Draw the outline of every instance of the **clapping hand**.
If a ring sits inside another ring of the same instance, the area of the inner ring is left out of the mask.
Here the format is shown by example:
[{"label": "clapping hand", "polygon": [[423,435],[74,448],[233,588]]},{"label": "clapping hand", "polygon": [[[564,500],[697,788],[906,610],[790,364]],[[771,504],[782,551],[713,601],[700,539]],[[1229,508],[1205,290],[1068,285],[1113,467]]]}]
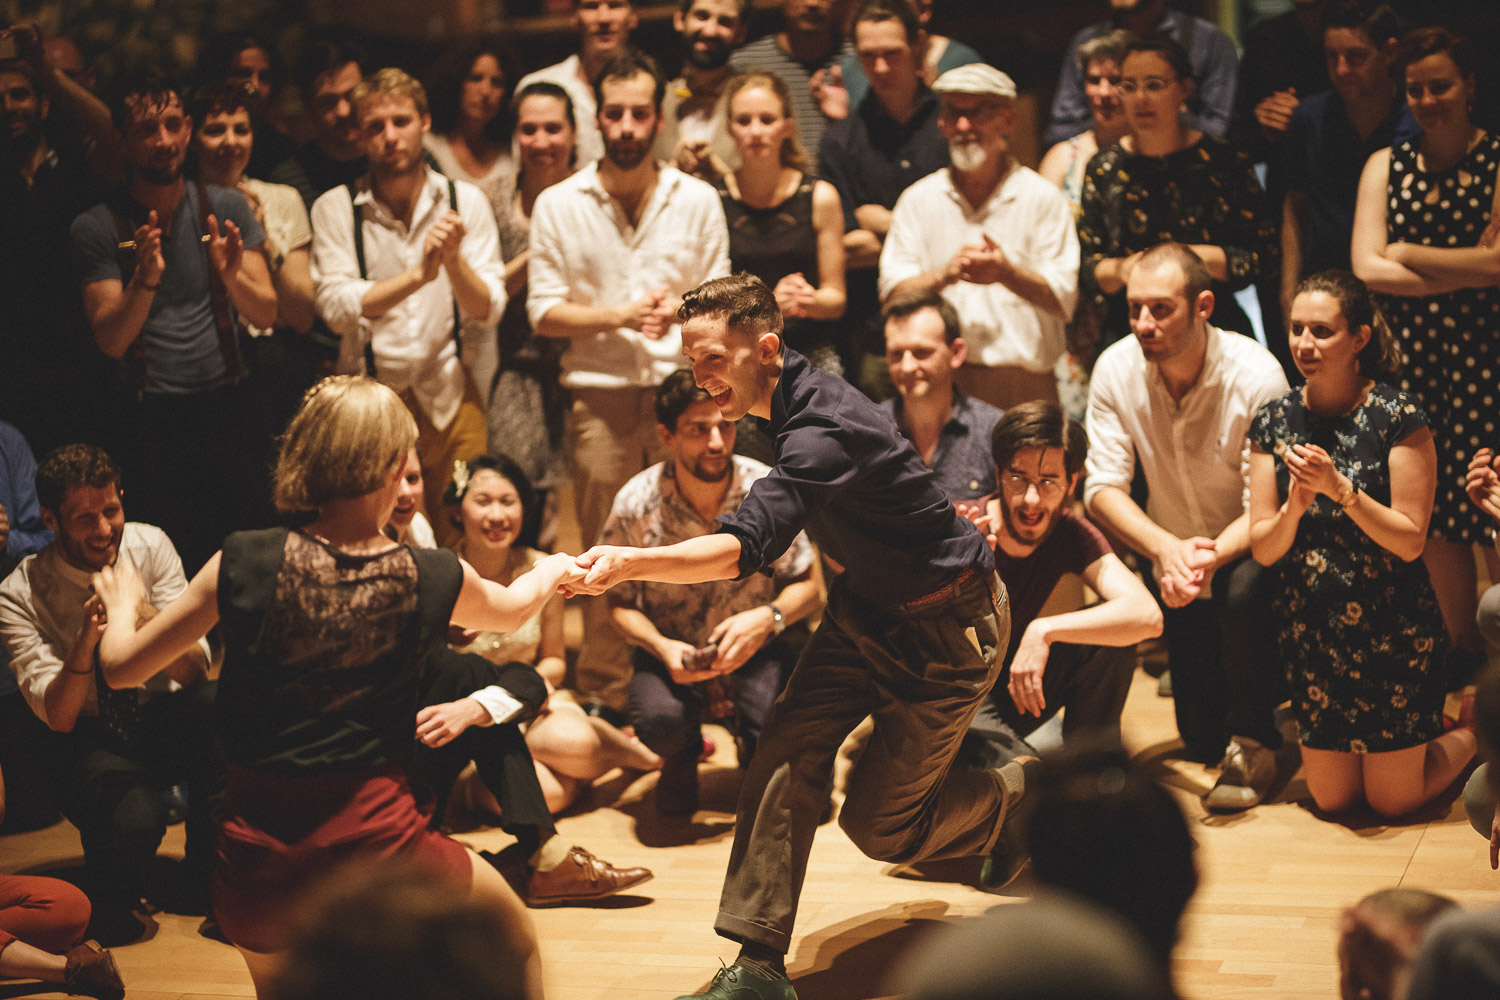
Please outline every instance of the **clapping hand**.
[{"label": "clapping hand", "polygon": [[1352,484],[1337,469],[1328,453],[1318,445],[1308,444],[1292,444],[1282,455],[1295,484],[1336,501]]},{"label": "clapping hand", "polygon": [[1002,282],[1012,266],[1003,249],[986,233],[983,237],[983,243],[965,246],[958,251],[950,265],[950,273],[956,273],[959,280],[976,284],[992,284]]},{"label": "clapping hand", "polygon": [[674,320],[679,303],[671,295],[669,289],[661,288],[650,293],[651,306],[640,327],[640,332],[649,339],[658,340],[667,334]]},{"label": "clapping hand", "polygon": [[144,286],[153,287],[159,284],[165,269],[165,264],[162,248],[162,230],[159,225],[158,213],[152,209],[148,214],[146,223],[134,231],[136,261],[135,278]]},{"label": "clapping hand", "polygon": [[224,219],[222,234],[215,216],[209,213],[206,220],[209,236],[208,250],[212,266],[222,275],[229,275],[238,270],[243,259],[244,245],[240,230],[232,220]]},{"label": "clapping hand", "polygon": [[1294,87],[1275,92],[1265,98],[1255,107],[1254,112],[1257,121],[1267,133],[1284,133],[1288,127],[1293,113],[1299,104]]},{"label": "clapping hand", "polygon": [[1466,492],[1473,503],[1500,525],[1500,460],[1490,448],[1482,448],[1474,455],[1469,464],[1466,476]]},{"label": "clapping hand", "polygon": [[816,290],[799,271],[785,276],[778,282],[774,290],[774,295],[783,316],[787,318],[805,318],[815,298]]}]

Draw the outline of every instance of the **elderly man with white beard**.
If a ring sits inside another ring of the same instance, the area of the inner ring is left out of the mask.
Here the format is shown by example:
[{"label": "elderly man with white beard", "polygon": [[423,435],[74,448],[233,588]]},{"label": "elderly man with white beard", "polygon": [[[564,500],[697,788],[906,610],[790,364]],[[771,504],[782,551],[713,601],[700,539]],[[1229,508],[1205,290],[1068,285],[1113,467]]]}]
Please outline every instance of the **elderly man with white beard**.
[{"label": "elderly man with white beard", "polygon": [[963,337],[969,347],[969,358],[956,374],[957,385],[968,394],[1003,409],[1033,399],[1058,399],[1053,368],[1065,349],[1064,326],[1076,302],[1079,249],[1071,210],[1059,190],[1009,154],[1009,135],[1016,122],[1016,86],[1008,75],[986,64],[971,64],[945,72],[932,87],[939,97],[938,124],[950,148],[951,165],[916,181],[897,201],[880,260],[879,289],[883,301],[901,293],[936,290],[951,302],[963,319]]}]

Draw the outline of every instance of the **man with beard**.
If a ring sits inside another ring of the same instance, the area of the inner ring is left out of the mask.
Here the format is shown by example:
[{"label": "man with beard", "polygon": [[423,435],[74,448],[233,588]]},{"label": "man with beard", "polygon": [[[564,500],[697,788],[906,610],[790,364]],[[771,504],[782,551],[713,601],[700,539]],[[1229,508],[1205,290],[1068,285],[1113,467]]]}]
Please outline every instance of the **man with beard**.
[{"label": "man with beard", "polygon": [[[681,339],[675,316],[680,296],[703,281],[729,272],[727,223],[715,188],[649,155],[658,129],[663,85],[651,59],[633,51],[608,62],[597,80],[598,123],[605,140],[605,156],[544,191],[537,199],[532,218],[528,313],[535,333],[571,342],[562,359],[562,381],[573,397],[568,436],[576,511],[584,541],[596,541],[618,491],[632,476],[664,457],[654,412],[655,390],[680,363]],[[627,652],[602,599],[584,604],[584,632],[577,679],[577,690],[618,710],[624,707],[630,671]]]},{"label": "man with beard", "polygon": [[0,418],[17,426],[39,455],[69,441],[103,439],[112,369],[94,345],[71,272],[58,264],[71,256],[69,228],[74,218],[102,198],[104,188],[93,168],[118,161],[108,109],[63,72],[45,55],[49,48],[34,28],[23,26],[8,30],[23,58],[0,61],[0,301],[6,302],[0,333]]},{"label": "man with beard", "polygon": [[739,49],[730,57],[729,68],[733,74],[757,72],[778,75],[786,84],[791,95],[793,112],[799,136],[805,149],[816,160],[822,137],[829,121],[821,106],[821,81],[828,72],[854,53],[851,44],[842,35],[842,14],[845,8],[838,0],[783,0],[784,26],[782,31],[766,36]]},{"label": "man with beard", "polygon": [[262,247],[265,233],[240,191],[187,182],[183,172],[193,121],[185,114],[176,84],[150,68],[128,80],[112,110],[122,138],[128,178],[125,188],[76,218],[71,229],[85,309],[98,347],[111,358],[122,359],[136,397],[125,416],[135,421],[128,431],[130,465],[138,482],[135,509],[169,534],[193,572],[209,558],[229,531],[246,527],[269,483],[243,417],[241,322],[269,328],[277,317],[277,300]]},{"label": "man with beard", "polygon": [[[437,511],[455,464],[486,452],[485,407],[499,357],[494,330],[506,301],[497,227],[487,197],[474,185],[445,177],[425,164],[422,142],[431,125],[423,86],[401,70],[385,67],[357,85],[351,94],[370,171],[362,179],[326,192],[314,205],[312,271],[318,315],[340,337],[339,368],[346,372],[367,372],[397,389],[416,420],[427,511]],[[436,518],[432,524],[439,544],[456,541],[457,531],[445,518]]]},{"label": "man with beard", "polygon": [[1120,28],[1142,37],[1165,33],[1179,42],[1188,53],[1196,83],[1188,102],[1187,126],[1222,138],[1227,131],[1232,113],[1239,59],[1233,39],[1211,22],[1182,11],[1169,9],[1165,0],[1109,0],[1112,18],[1086,27],[1075,35],[1068,45],[1042,146],[1048,148],[1092,127],[1092,118],[1084,86],[1083,71],[1075,56],[1079,46],[1089,39]]},{"label": "man with beard", "polygon": [[732,51],[745,40],[747,0],[682,0],[672,22],[682,41],[682,76],[667,85],[663,101],[662,122],[653,151],[656,158],[713,183],[737,164],[737,150],[727,130],[727,108],[722,94],[732,74],[727,64]]},{"label": "man with beard", "polygon": [[[1176,721],[1190,757],[1208,763],[1223,755],[1222,772],[1204,803],[1213,811],[1238,811],[1257,805],[1276,778],[1275,752],[1283,741],[1273,717],[1285,681],[1276,661],[1265,574],[1250,556],[1246,485],[1247,429],[1258,409],[1288,391],[1279,362],[1256,341],[1210,326],[1214,297],[1207,268],[1189,247],[1165,242],[1144,252],[1129,277],[1126,290],[1133,335],[1104,350],[1093,371],[1087,410],[1088,451],[1085,502],[1090,516],[1112,535],[1151,560],[1165,610],[1164,632],[1173,678]],[[1149,490],[1145,510],[1132,498],[1132,482],[1139,467]]]},{"label": "man with beard", "polygon": [[968,354],[954,306],[931,289],[894,297],[884,307],[887,370],[898,395],[879,404],[937,477],[940,488],[963,513],[984,508],[980,501],[994,494],[995,472],[990,459],[990,437],[1002,411],[955,388],[953,375]]},{"label": "man with beard", "polygon": [[580,37],[579,52],[560,62],[523,76],[514,90],[518,93],[531,83],[545,81],[562,86],[572,100],[576,125],[575,149],[578,164],[588,164],[602,157],[605,151],[604,140],[597,121],[597,86],[601,71],[611,59],[630,49],[630,34],[637,25],[637,16],[631,0],[574,0],[573,20]]},{"label": "man with beard", "polygon": [[[1093,736],[1112,745],[1120,742],[1120,720],[1136,663],[1135,643],[1161,634],[1162,614],[1150,592],[1115,554],[1099,530],[1071,509],[1087,452],[1087,434],[1055,402],[1033,401],[1010,408],[993,429],[992,453],[999,489],[979,523],[988,527],[997,566],[1012,601],[1012,630],[1002,675],[974,718],[965,750],[970,763],[993,767],[1020,754],[1035,753],[1024,739],[1066,706],[1062,730],[1066,739]],[[1061,577],[1076,574],[1100,599],[1095,605],[1059,614],[1038,617]],[[998,877],[1020,870],[1020,857],[1000,859],[994,852],[982,875],[988,885],[998,887]],[[1006,849],[1022,851],[1025,838],[1001,837]]]},{"label": "man with beard", "polygon": [[972,717],[997,677],[1010,630],[1008,602],[989,547],[974,525],[957,514],[915,452],[868,398],[842,379],[820,371],[780,341],[783,320],[772,291],[756,277],[742,274],[709,282],[683,298],[683,353],[724,419],[734,421],[749,413],[768,420],[778,459],[771,471],[753,484],[735,514],[719,516],[719,531],[655,548],[597,546],[578,558],[589,573],[572,589],[593,594],[632,580],[682,584],[748,578],[769,568],[804,528],[846,571],[833,580],[820,626],[804,647],[746,773],[716,931],[743,946],[734,964],[719,972],[703,995],[716,1000],[795,1000],[785,967],[802,884],[839,749],[850,732],[869,716],[875,721],[863,754],[848,776],[839,821],[853,843],[872,858],[901,864],[986,853],[1016,817],[1037,761],[1016,759],[993,770],[953,766]]},{"label": "man with beard", "polygon": [[969,355],[955,378],[964,392],[1002,409],[1032,399],[1058,399],[1054,367],[1065,348],[1064,328],[1076,302],[1079,248],[1072,212],[1060,190],[1011,156],[1008,137],[1016,121],[1016,87],[1009,76],[985,64],[972,64],[946,72],[933,86],[939,96],[938,123],[949,145],[951,165],[916,182],[897,200],[880,260],[879,287],[883,301],[899,293],[933,290],[948,298],[962,318]]},{"label": "man with beard", "polygon": [[[697,766],[703,744],[700,725],[706,714],[722,719],[736,732],[740,768],[748,767],[760,733],[793,663],[793,652],[781,636],[785,627],[818,611],[821,603],[812,547],[801,533],[771,568],[773,573],[742,581],[714,581],[685,586],[631,582],[616,588],[607,595],[615,624],[633,645],[634,674],[629,685],[629,718],[641,740],[664,759],[656,791],[656,809],[666,815],[690,815],[698,806]],[[633,477],[618,494],[600,540],[605,544],[647,547],[666,545],[716,531],[715,517],[736,512],[752,484],[771,471],[762,463],[734,454],[735,424],[725,419],[706,392],[694,385],[691,371],[670,374],[657,391],[655,405],[659,432],[671,457]],[[695,653],[708,646],[715,651],[698,660]]]},{"label": "man with beard", "polygon": [[266,180],[296,188],[309,211],[324,192],[358,178],[365,170],[364,149],[351,94],[364,77],[365,52],[358,45],[344,41],[323,41],[312,44],[298,66],[296,82],[314,129],[313,138],[271,170]]},{"label": "man with beard", "polygon": [[[117,467],[100,448],[71,444],[49,454],[37,469],[36,487],[43,520],[56,539],[26,559],[0,585],[0,632],[23,697],[47,729],[40,731],[36,759],[61,810],[80,831],[85,858],[85,883],[95,907],[90,933],[111,945],[137,939],[146,929],[133,915],[145,891],[179,911],[205,913],[213,833],[212,808],[224,778],[211,718],[215,684],[207,680],[208,646],[202,641],[139,688],[111,690],[97,674],[94,656],[105,615],[90,586],[92,573],[127,560],[141,576],[147,600],[138,613],[148,620],[187,589],[182,564],[169,538],[157,527],[125,520]],[[149,868],[166,829],[168,807],[161,790],[179,782],[188,787],[187,842],[176,897],[157,895],[147,881]]]}]

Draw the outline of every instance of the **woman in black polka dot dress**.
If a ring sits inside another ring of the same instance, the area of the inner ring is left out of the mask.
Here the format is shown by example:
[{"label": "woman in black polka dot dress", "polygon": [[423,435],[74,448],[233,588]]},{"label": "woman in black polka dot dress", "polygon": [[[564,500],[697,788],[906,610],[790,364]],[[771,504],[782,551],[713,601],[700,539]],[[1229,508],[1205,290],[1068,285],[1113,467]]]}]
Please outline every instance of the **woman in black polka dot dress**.
[{"label": "woman in black polka dot dress", "polygon": [[1468,460],[1479,447],[1495,444],[1500,372],[1500,291],[1494,287],[1500,248],[1479,246],[1495,209],[1500,140],[1471,125],[1468,108],[1475,91],[1475,53],[1469,42],[1437,27],[1413,31],[1402,42],[1407,103],[1422,135],[1372,155],[1361,176],[1352,246],[1354,271],[1381,295],[1381,307],[1400,340],[1406,377],[1402,386],[1428,413],[1437,451],[1439,481],[1424,558],[1457,656],[1476,661],[1484,649],[1475,623],[1477,584],[1473,545],[1483,539],[1488,519],[1466,498],[1464,480]]}]

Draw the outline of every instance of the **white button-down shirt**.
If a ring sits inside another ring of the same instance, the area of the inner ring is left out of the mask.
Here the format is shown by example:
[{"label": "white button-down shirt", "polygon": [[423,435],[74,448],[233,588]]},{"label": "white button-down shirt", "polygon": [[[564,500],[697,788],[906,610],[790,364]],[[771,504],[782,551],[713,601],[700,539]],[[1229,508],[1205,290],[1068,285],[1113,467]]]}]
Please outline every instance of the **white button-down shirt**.
[{"label": "white button-down shirt", "polygon": [[[489,202],[475,186],[456,180],[457,209],[466,231],[459,251],[489,291],[489,311],[480,317],[462,313],[462,356],[453,338],[454,290],[445,270],[377,319],[362,317],[363,300],[373,284],[421,266],[425,234],[449,209],[448,178],[428,168],[409,227],[374,196],[365,177],[360,180],[353,203],[344,185],[320,195],[312,210],[313,239],[312,266],[317,311],[329,328],[341,336],[340,371],[365,371],[364,346],[373,345],[377,376],[398,391],[410,390],[433,425],[441,431],[451,424],[463,399],[466,370],[486,400],[499,363],[495,327],[506,304],[503,269],[495,219]],[[361,280],[354,244],[354,205],[361,207],[367,277]]]},{"label": "white button-down shirt", "polygon": [[[1041,276],[1069,316],[1076,302],[1080,253],[1072,210],[1058,189],[1029,168],[1015,164],[983,205],[974,209],[952,183],[950,168],[943,168],[913,183],[897,200],[879,263],[879,292],[883,300],[900,282],[947,265],[964,245],[982,245],[987,234],[1012,262]],[[959,281],[941,290],[958,312],[971,363],[993,366],[1014,366],[1036,372],[1050,372],[1065,349],[1065,319],[1033,305],[1000,283],[980,284]]]},{"label": "white button-down shirt", "polygon": [[[56,541],[24,559],[0,585],[0,633],[21,693],[39,719],[48,723],[45,700],[46,690],[61,672],[85,619],[84,604],[92,595],[91,572],[71,565],[63,558],[60,545]],[[140,575],[148,603],[161,610],[186,591],[187,583],[180,558],[163,530],[150,525],[127,521],[122,534],[118,559],[132,564]],[[148,696],[181,689],[179,684],[160,672],[142,685]],[[96,686],[90,682],[81,715],[98,716]],[[198,641],[205,658],[210,653],[206,641]]]},{"label": "white button-down shirt", "polygon": [[1157,365],[1148,363],[1134,335],[1119,341],[1101,353],[1091,379],[1086,421],[1088,440],[1086,503],[1104,486],[1130,491],[1136,457],[1140,459],[1149,490],[1146,513],[1156,524],[1180,538],[1216,536],[1248,508],[1248,427],[1261,406],[1289,391],[1285,375],[1277,360],[1254,339],[1209,326],[1205,364],[1198,380],[1179,401],[1172,399]]},{"label": "white button-down shirt", "polygon": [[[709,279],[730,274],[727,227],[718,194],[709,184],[664,165],[636,227],[600,182],[597,165],[590,165],[542,192],[537,198],[531,222],[527,309],[533,328],[554,307],[564,302],[603,307],[632,302],[659,288],[679,297]],[[656,341],[625,327],[575,339],[562,358],[563,384],[570,387],[615,388],[655,386],[683,364],[679,326],[675,324]]]}]

